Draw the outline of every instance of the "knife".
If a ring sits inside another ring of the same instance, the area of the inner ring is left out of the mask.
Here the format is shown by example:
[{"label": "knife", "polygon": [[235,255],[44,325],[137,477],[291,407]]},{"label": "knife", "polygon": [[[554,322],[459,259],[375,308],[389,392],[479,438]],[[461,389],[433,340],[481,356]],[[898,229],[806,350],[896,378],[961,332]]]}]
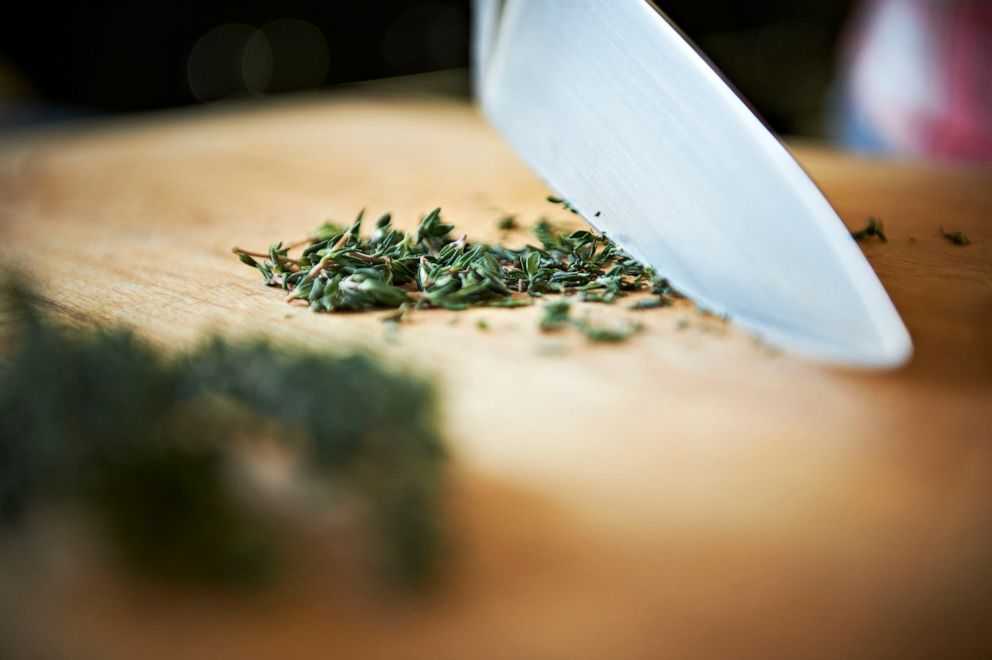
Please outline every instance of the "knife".
[{"label": "knife", "polygon": [[910,360],[912,340],[890,299],[842,221],[810,178],[735,91],[653,3],[644,0],[475,0],[473,53],[476,89],[484,114],[542,179],[594,226],[635,257],[651,265],[703,308],[725,316],[772,345],[821,361],[859,367],[894,368]]}]

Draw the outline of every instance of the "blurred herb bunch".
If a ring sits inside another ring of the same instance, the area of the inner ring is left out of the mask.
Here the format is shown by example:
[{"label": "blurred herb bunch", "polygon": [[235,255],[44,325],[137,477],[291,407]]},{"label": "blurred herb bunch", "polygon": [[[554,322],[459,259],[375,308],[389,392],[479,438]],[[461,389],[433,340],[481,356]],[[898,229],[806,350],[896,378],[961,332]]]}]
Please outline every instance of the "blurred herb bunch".
[{"label": "blurred herb bunch", "polygon": [[298,470],[336,499],[359,504],[363,526],[390,576],[411,585],[432,576],[443,544],[440,505],[446,454],[437,428],[435,390],[430,382],[384,366],[367,354],[333,355],[287,349],[262,341],[233,344],[217,338],[183,355],[167,356],[124,329],[86,331],[57,327],[39,311],[31,293],[20,284],[8,284],[2,294],[3,337],[0,346],[0,533],[12,533],[34,508],[60,502],[83,507],[105,531],[119,557],[144,574],[171,580],[253,584],[270,577],[279,563],[281,535],[230,486],[235,466],[263,442],[273,443],[295,456]]}]

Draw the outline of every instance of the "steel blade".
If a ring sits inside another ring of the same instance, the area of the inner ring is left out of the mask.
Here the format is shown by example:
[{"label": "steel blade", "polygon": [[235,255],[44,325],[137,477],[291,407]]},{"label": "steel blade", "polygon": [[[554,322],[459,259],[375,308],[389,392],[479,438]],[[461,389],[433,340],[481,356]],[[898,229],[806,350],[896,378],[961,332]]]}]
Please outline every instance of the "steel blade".
[{"label": "steel blade", "polygon": [[479,92],[484,112],[535,172],[591,222],[634,256],[650,264],[703,307],[727,316],[772,344],[822,360],[866,367],[894,367],[907,361],[913,349],[907,331],[873,270],[822,193],[760,120],[658,10],[645,0],[505,0],[479,72]]},{"label": "steel blade", "polygon": [[488,67],[488,61],[498,30],[498,25],[504,0],[473,0],[473,23],[472,27],[473,35],[472,48],[473,76],[478,87],[481,83],[483,73]]}]

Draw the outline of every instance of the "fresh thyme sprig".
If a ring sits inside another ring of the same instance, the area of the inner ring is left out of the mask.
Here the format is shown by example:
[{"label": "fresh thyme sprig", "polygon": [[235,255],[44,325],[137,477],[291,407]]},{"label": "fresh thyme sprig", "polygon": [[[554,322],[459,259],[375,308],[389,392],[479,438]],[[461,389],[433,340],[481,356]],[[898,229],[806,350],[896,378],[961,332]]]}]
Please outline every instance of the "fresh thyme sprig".
[{"label": "fresh thyme sprig", "polygon": [[233,249],[242,262],[261,271],[264,283],[287,291],[287,301],[302,300],[315,312],[354,311],[404,306],[461,310],[475,306],[514,307],[532,305],[532,300],[549,294],[575,295],[584,302],[610,303],[632,292],[650,291],[668,301],[674,293],[651,269],[629,256],[605,236],[584,230],[562,233],[544,219],[533,230],[541,246],[528,245],[518,249],[469,241],[467,235],[453,236],[454,226],[443,223],[440,208],[423,217],[416,231],[409,234],[393,227],[391,215],[380,217],[370,237],[362,236],[363,212],[349,225],[322,224],[307,241],[295,245],[304,248],[298,257],[290,257],[290,247],[278,242],[264,252]]}]

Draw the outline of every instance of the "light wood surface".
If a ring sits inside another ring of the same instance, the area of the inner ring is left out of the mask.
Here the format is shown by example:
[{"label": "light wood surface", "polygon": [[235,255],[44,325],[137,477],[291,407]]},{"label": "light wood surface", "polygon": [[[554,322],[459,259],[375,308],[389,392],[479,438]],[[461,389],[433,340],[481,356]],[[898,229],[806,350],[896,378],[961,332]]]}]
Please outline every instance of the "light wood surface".
[{"label": "light wood surface", "polygon": [[[636,313],[647,329],[625,346],[595,346],[572,334],[545,337],[537,329],[538,309],[423,312],[391,337],[376,315],[315,315],[287,304],[228,251],[302,237],[325,217],[348,219],[364,206],[374,215],[390,209],[406,227],[435,205],[474,238],[497,240],[496,219],[508,211],[529,222],[543,214],[574,224],[575,218],[543,202],[547,191],[470,106],[463,103],[361,92],[252,109],[183,112],[130,123],[8,137],[0,150],[0,234],[4,262],[33,271],[51,308],[76,323],[128,323],[167,347],[185,346],[212,332],[265,334],[315,347],[366,346],[437,376],[443,389],[446,430],[456,457],[450,502],[459,547],[444,586],[429,596],[395,600],[326,558],[310,557],[277,593],[264,596],[166,597],[67,571],[49,573],[24,618],[58,623],[51,647],[100,658],[238,657],[611,658],[638,657],[962,657],[990,650],[992,629],[992,176],[986,171],[861,160],[808,145],[794,149],[852,228],[875,214],[884,220],[890,242],[863,245],[914,338],[917,356],[907,368],[888,374],[832,369],[776,353],[684,307]],[[974,244],[958,248],[941,238],[939,227],[967,232]],[[620,305],[589,311],[608,320],[635,316]]]}]

